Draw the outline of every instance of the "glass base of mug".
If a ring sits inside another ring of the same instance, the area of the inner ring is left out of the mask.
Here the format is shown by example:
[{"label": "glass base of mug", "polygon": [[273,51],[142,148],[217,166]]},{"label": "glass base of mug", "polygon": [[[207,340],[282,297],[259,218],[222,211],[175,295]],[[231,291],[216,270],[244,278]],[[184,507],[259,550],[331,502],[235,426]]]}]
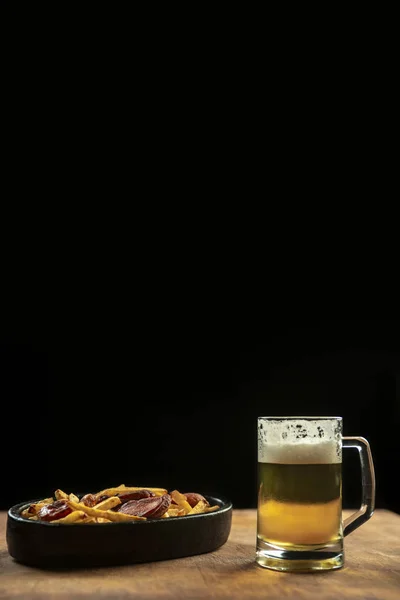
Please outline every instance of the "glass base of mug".
[{"label": "glass base of mug", "polygon": [[318,548],[310,549],[306,547],[299,547],[299,549],[291,550],[280,548],[267,542],[258,540],[257,547],[256,561],[259,566],[277,571],[306,572],[339,569],[344,565],[344,556],[342,544],[332,544]]}]

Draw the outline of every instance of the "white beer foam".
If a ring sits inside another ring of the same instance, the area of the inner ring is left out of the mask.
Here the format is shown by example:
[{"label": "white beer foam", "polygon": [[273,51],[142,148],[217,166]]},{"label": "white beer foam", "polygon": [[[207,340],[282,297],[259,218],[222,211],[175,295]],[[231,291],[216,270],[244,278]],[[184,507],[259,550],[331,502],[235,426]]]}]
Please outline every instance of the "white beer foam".
[{"label": "white beer foam", "polygon": [[307,418],[297,417],[289,418],[259,417],[258,422],[258,461],[283,464],[329,464],[342,462],[342,423],[340,419],[334,418]]},{"label": "white beer foam", "polygon": [[317,441],[312,440],[293,443],[288,442],[275,444],[266,444],[259,450],[259,462],[285,464],[324,464],[341,463],[341,456],[338,456],[336,442],[332,440],[324,441],[319,440]]}]

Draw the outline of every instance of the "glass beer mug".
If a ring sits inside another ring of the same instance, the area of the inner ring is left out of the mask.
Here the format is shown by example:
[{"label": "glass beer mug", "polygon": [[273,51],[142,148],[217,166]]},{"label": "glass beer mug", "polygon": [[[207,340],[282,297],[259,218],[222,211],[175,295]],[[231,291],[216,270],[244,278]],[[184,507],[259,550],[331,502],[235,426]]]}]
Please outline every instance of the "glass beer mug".
[{"label": "glass beer mug", "polygon": [[[375,501],[375,479],[372,457],[368,441],[361,437],[342,437],[342,417],[258,417],[258,499],[257,522],[257,546],[256,561],[260,566],[281,571],[307,571],[337,569],[344,565],[343,538],[370,518],[373,514]],[[362,475],[362,507],[342,523],[342,448],[357,448],[360,456]]]}]

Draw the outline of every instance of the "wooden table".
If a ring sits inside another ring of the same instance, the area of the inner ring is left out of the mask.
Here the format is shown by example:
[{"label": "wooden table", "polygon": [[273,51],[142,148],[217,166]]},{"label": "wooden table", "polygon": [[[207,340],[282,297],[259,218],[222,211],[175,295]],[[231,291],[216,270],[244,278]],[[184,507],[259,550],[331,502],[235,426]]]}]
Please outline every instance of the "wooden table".
[{"label": "wooden table", "polygon": [[377,510],[371,520],[345,539],[346,563],[343,569],[323,573],[301,574],[280,573],[264,569],[254,564],[255,550],[256,515],[255,510],[235,510],[230,538],[224,546],[212,553],[177,560],[101,569],[80,570],[64,572],[47,572],[18,564],[8,555],[5,538],[6,512],[0,512],[0,600],[10,600],[17,598],[29,600],[50,599],[65,600],[142,598],[140,599],[190,600],[208,598],[220,598],[238,600],[259,598],[271,600],[297,599],[328,600],[354,599],[365,600],[400,600],[400,516],[388,511]]}]

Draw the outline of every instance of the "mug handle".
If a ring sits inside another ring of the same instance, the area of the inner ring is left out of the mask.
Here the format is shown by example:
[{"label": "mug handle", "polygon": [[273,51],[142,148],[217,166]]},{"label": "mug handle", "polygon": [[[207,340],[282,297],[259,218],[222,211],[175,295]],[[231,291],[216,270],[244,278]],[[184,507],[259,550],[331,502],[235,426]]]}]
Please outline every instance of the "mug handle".
[{"label": "mug handle", "polygon": [[358,448],[361,464],[362,486],[362,503],[360,509],[348,518],[344,520],[344,526],[343,535],[346,536],[351,533],[357,528],[371,518],[373,514],[375,506],[375,476],[372,455],[368,441],[362,437],[342,437],[342,448]]}]

